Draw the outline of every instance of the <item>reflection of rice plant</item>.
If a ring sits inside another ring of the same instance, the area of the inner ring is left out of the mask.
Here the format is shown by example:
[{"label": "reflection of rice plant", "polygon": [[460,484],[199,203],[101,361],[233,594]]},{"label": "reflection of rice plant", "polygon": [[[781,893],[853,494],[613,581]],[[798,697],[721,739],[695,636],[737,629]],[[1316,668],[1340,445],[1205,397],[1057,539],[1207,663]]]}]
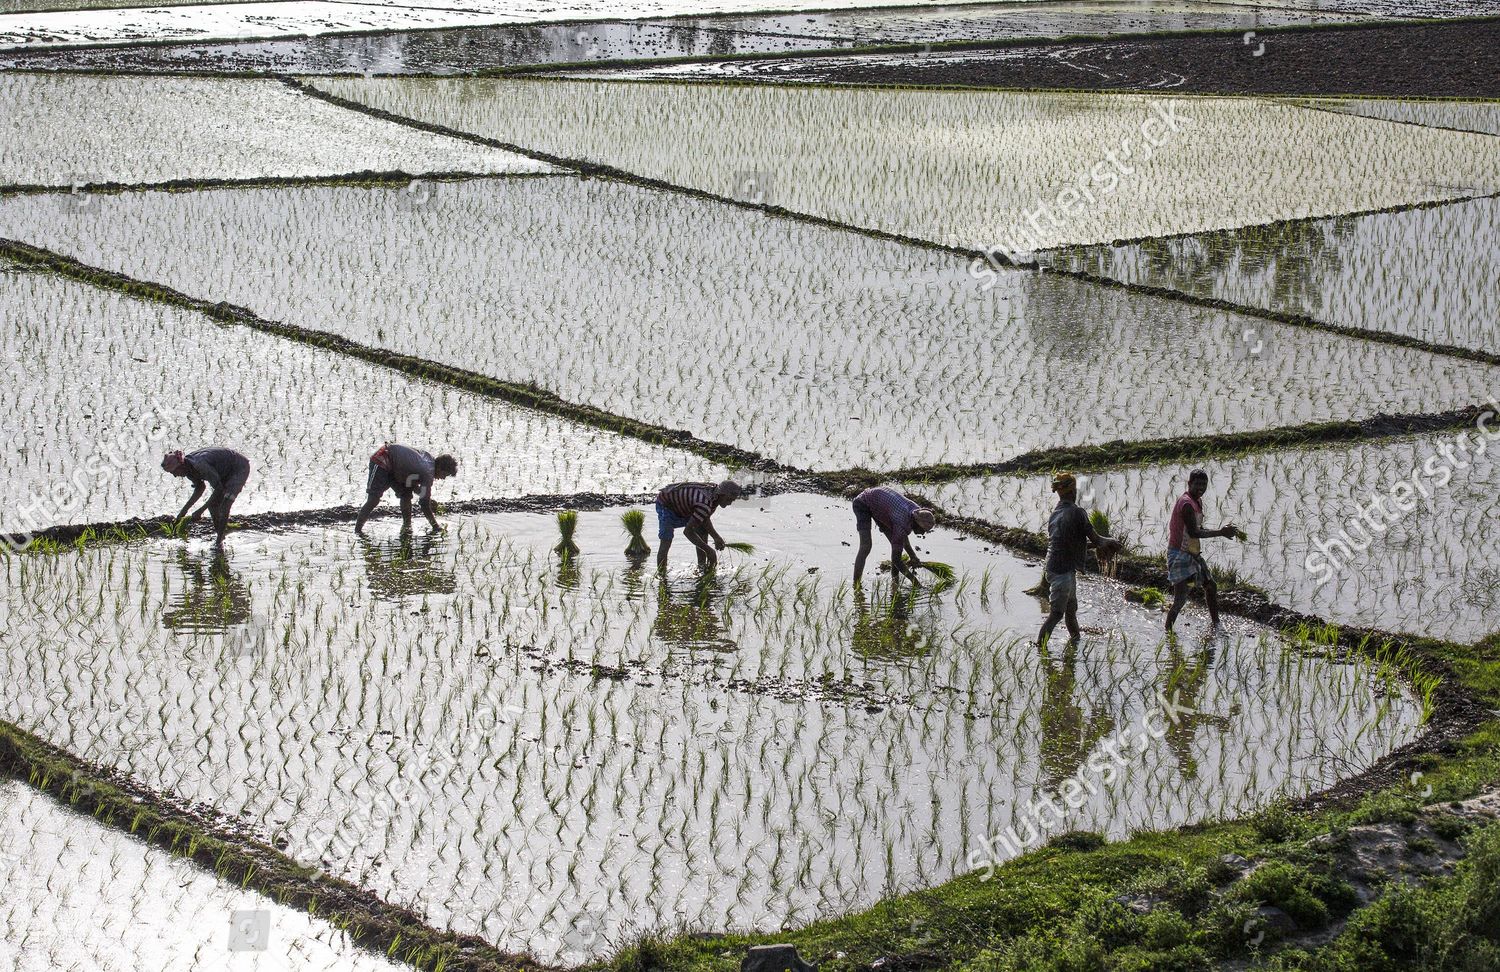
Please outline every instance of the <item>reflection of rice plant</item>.
[{"label": "reflection of rice plant", "polygon": [[559,554],[565,559],[570,558],[578,553],[579,549],[573,539],[577,527],[578,515],[576,511],[564,510],[557,513],[557,520],[561,537],[560,541],[554,548],[554,552]]},{"label": "reflection of rice plant", "polygon": [[634,559],[644,558],[650,555],[651,549],[644,537],[645,513],[639,510],[629,510],[622,514],[621,519],[622,524],[630,539],[624,554],[629,558]]}]

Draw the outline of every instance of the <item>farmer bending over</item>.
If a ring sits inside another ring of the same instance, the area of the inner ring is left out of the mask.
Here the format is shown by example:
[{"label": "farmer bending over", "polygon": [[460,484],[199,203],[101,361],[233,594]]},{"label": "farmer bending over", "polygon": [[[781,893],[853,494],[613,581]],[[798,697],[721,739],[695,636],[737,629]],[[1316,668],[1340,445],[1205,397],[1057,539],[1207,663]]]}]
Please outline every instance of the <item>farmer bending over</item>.
[{"label": "farmer bending over", "polygon": [[683,529],[685,537],[696,547],[699,568],[707,569],[717,565],[715,549],[724,550],[725,543],[712,524],[712,515],[717,509],[726,507],[742,496],[742,489],[736,482],[727,481],[717,484],[694,482],[670,484],[658,492],[656,499],[659,545],[657,560],[658,570],[665,571],[669,552],[676,529]]},{"label": "farmer bending over", "polygon": [[1077,572],[1084,566],[1088,544],[1093,542],[1102,558],[1109,558],[1121,548],[1119,541],[1096,532],[1084,510],[1077,503],[1077,480],[1071,473],[1060,473],[1053,478],[1051,489],[1058,494],[1059,500],[1048,521],[1048,550],[1044,569],[1048,584],[1049,613],[1042,626],[1038,640],[1038,645],[1045,645],[1059,621],[1064,619],[1071,639],[1080,639],[1081,631],[1077,618]]},{"label": "farmer bending over", "polygon": [[1186,601],[1190,582],[1196,579],[1203,588],[1212,626],[1219,624],[1216,584],[1201,554],[1201,539],[1212,537],[1234,537],[1243,535],[1232,523],[1216,530],[1204,529],[1202,498],[1208,486],[1208,474],[1202,470],[1194,470],[1189,474],[1187,491],[1176,501],[1169,521],[1169,542],[1167,554],[1168,580],[1173,587],[1174,601],[1166,617],[1165,628],[1169,633]]},{"label": "farmer bending over", "polygon": [[431,493],[433,482],[456,475],[457,463],[452,455],[442,454],[435,458],[428,452],[397,444],[385,444],[371,456],[368,469],[367,499],[357,518],[355,532],[363,536],[363,526],[387,490],[394,490],[399,497],[403,519],[403,529],[410,529],[412,517],[412,496],[415,491],[419,497],[422,511],[434,531],[443,529],[436,519]]},{"label": "farmer bending over", "polygon": [[861,584],[865,562],[872,547],[871,523],[876,524],[890,542],[894,592],[899,586],[902,573],[909,578],[915,588],[921,586],[913,568],[923,566],[909,541],[912,533],[925,534],[935,526],[935,516],[930,510],[923,508],[895,490],[884,487],[872,487],[858,494],[853,501],[859,544],[854,566],[854,584]]},{"label": "farmer bending over", "polygon": [[209,498],[190,518],[191,522],[197,522],[205,511],[209,511],[216,533],[216,543],[222,545],[226,535],[231,506],[247,482],[250,471],[250,462],[244,455],[228,448],[214,447],[199,450],[186,455],[180,450],[167,453],[162,460],[162,468],[172,475],[189,479],[193,484],[193,491],[176,519],[180,522],[204,492],[206,486],[211,488]]}]

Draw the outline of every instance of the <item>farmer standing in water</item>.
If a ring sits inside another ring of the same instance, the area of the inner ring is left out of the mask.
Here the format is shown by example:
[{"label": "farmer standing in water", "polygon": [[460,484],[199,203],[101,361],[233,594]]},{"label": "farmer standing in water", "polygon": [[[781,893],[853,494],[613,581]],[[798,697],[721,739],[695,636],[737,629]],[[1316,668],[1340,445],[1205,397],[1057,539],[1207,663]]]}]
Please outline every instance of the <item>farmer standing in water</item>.
[{"label": "farmer standing in water", "polygon": [[363,536],[364,525],[387,490],[394,490],[399,497],[403,519],[403,530],[411,528],[413,492],[418,495],[423,513],[434,531],[443,529],[436,519],[431,493],[434,481],[456,476],[457,462],[451,455],[443,454],[434,458],[430,453],[403,445],[387,443],[372,455],[369,462],[366,501],[357,518],[355,533]]},{"label": "farmer standing in water", "polygon": [[[674,483],[661,489],[656,498],[659,546],[657,558],[658,571],[665,571],[670,547],[677,529],[683,529],[684,535],[696,548],[699,568],[707,569],[717,565],[717,556],[714,549],[724,550],[725,542],[713,526],[711,518],[716,510],[730,505],[742,496],[742,488],[735,482],[727,480],[716,485],[703,482]],[[711,538],[714,547],[708,546]]]},{"label": "farmer standing in water", "polygon": [[1201,554],[1201,539],[1212,537],[1232,538],[1243,535],[1232,523],[1216,530],[1204,529],[1202,500],[1208,485],[1208,474],[1202,470],[1194,470],[1189,474],[1187,490],[1176,502],[1170,516],[1167,558],[1169,583],[1173,586],[1174,601],[1166,617],[1165,628],[1170,632],[1187,598],[1190,583],[1196,579],[1203,589],[1213,627],[1219,624],[1216,584]]},{"label": "farmer standing in water", "polygon": [[176,519],[182,520],[207,487],[211,488],[209,499],[191,517],[191,522],[198,522],[205,510],[209,511],[216,532],[217,544],[222,545],[226,535],[231,506],[247,482],[250,471],[250,461],[243,455],[229,448],[213,447],[199,450],[186,455],[180,450],[167,453],[162,460],[162,468],[171,475],[189,479],[194,485],[193,491]]},{"label": "farmer standing in water", "polygon": [[1052,481],[1051,489],[1058,494],[1059,500],[1048,521],[1048,550],[1044,569],[1048,584],[1049,613],[1041,628],[1037,644],[1045,646],[1058,622],[1065,619],[1070,638],[1076,641],[1082,634],[1077,618],[1077,572],[1085,566],[1087,547],[1091,541],[1105,560],[1121,549],[1120,541],[1095,532],[1086,513],[1077,503],[1077,480],[1071,473],[1059,473]]},{"label": "farmer standing in water", "polygon": [[923,536],[935,526],[934,514],[893,489],[882,487],[873,487],[860,492],[853,501],[859,544],[854,566],[854,584],[860,585],[866,559],[872,548],[872,521],[891,543],[891,559],[893,578],[893,594],[898,588],[903,574],[909,578],[914,587],[922,587],[913,569],[923,565],[911,545],[910,537],[913,532]]}]

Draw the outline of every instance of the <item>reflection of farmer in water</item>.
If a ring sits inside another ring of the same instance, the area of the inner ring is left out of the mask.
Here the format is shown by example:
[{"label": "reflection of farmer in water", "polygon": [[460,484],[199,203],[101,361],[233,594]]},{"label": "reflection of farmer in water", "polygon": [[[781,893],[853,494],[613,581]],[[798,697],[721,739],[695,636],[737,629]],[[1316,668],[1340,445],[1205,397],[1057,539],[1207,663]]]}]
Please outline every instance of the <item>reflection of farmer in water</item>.
[{"label": "reflection of farmer in water", "polygon": [[234,450],[218,447],[198,450],[186,455],[180,450],[167,453],[162,460],[162,468],[171,475],[189,479],[193,485],[193,491],[176,519],[181,521],[207,488],[211,489],[209,499],[190,518],[191,522],[197,522],[205,511],[209,511],[216,533],[216,542],[222,545],[225,539],[231,507],[246,483],[250,473],[250,464],[247,458]]},{"label": "reflection of farmer in water", "polygon": [[376,598],[395,600],[417,595],[454,593],[457,587],[455,573],[439,565],[438,558],[443,546],[442,535],[426,534],[417,544],[411,530],[403,530],[396,540],[373,541],[361,538],[371,593]]},{"label": "reflection of farmer in water", "polygon": [[667,579],[663,578],[657,588],[657,608],[652,630],[654,637],[669,644],[686,648],[732,651],[737,649],[737,644],[726,636],[726,630],[722,620],[712,606],[714,599],[723,594],[722,584],[713,574],[700,576],[687,597],[674,601]]},{"label": "reflection of farmer in water", "polygon": [[173,596],[169,609],[162,614],[162,623],[167,629],[192,632],[222,632],[232,627],[247,623],[251,616],[249,588],[231,571],[227,556],[221,548],[209,553],[190,553],[186,548],[178,551],[178,566],[186,583],[181,595]]},{"label": "reflection of farmer in water", "polygon": [[1166,720],[1165,742],[1175,757],[1183,780],[1196,778],[1199,767],[1192,748],[1199,729],[1204,726],[1211,727],[1226,734],[1232,726],[1231,718],[1239,714],[1242,707],[1239,701],[1232,703],[1228,717],[1197,711],[1208,676],[1215,662],[1215,653],[1212,648],[1196,656],[1190,665],[1174,639],[1169,639],[1169,664],[1161,697],[1172,701],[1176,718]]},{"label": "reflection of farmer in water", "polygon": [[1101,711],[1090,718],[1086,717],[1081,706],[1074,702],[1076,684],[1077,640],[1070,640],[1064,650],[1060,669],[1055,670],[1045,644],[1041,647],[1041,656],[1046,668],[1046,684],[1040,712],[1040,753],[1048,789],[1057,789],[1065,780],[1075,776],[1085,760],[1101,739],[1115,732],[1116,720]]}]

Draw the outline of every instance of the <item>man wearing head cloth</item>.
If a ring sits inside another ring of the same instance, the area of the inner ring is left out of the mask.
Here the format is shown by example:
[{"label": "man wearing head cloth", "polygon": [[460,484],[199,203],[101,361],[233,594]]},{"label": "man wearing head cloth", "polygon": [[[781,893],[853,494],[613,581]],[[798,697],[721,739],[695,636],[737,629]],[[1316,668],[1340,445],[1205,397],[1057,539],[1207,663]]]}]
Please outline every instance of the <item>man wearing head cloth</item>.
[{"label": "man wearing head cloth", "polygon": [[893,591],[898,588],[903,574],[917,587],[921,586],[913,568],[923,566],[910,541],[911,533],[925,534],[935,526],[935,515],[895,490],[885,487],[872,487],[858,494],[853,501],[859,544],[854,567],[854,584],[861,585],[864,566],[872,545],[872,522],[891,543],[891,559],[893,578]]},{"label": "man wearing head cloth", "polygon": [[1049,613],[1041,628],[1037,644],[1045,645],[1058,622],[1065,619],[1070,636],[1074,641],[1082,635],[1077,618],[1077,572],[1084,567],[1088,543],[1093,543],[1103,558],[1111,557],[1122,547],[1119,542],[1095,531],[1083,509],[1077,505],[1077,480],[1071,473],[1059,473],[1053,478],[1051,488],[1058,496],[1058,502],[1048,521],[1048,548],[1045,566],[1048,585]]},{"label": "man wearing head cloth", "polygon": [[718,563],[715,549],[724,550],[725,542],[713,526],[712,517],[716,510],[727,507],[742,496],[742,488],[735,482],[727,480],[718,484],[699,482],[674,483],[660,490],[656,498],[659,545],[657,560],[659,570],[666,570],[667,558],[676,530],[683,529],[685,537],[696,547],[699,568],[713,568]]},{"label": "man wearing head cloth", "polygon": [[162,468],[170,474],[191,480],[194,490],[176,519],[181,521],[207,488],[211,489],[209,498],[191,517],[192,522],[199,520],[206,509],[210,512],[218,544],[222,545],[226,535],[231,506],[247,482],[250,471],[250,461],[243,455],[229,448],[213,447],[199,450],[186,455],[180,450],[167,453],[162,460]]}]

